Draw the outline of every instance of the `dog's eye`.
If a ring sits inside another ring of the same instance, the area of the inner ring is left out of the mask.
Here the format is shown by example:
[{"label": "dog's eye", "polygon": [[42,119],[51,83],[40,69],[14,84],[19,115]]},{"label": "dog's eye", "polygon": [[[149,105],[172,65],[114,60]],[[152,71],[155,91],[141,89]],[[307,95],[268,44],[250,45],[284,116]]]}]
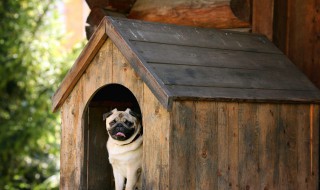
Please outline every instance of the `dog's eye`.
[{"label": "dog's eye", "polygon": [[125,123],[128,127],[132,127],[133,125],[133,123],[129,121],[125,121]]},{"label": "dog's eye", "polygon": [[111,126],[115,124],[117,122],[114,120],[110,122],[109,125]]}]

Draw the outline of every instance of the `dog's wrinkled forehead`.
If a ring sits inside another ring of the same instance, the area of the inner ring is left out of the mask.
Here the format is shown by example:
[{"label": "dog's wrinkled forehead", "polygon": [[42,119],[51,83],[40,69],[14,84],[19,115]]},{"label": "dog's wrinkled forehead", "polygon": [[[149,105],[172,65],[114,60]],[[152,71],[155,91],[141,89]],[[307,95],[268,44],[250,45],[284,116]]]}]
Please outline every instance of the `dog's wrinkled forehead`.
[{"label": "dog's wrinkled forehead", "polygon": [[132,121],[136,121],[136,119],[132,114],[132,113],[131,109],[128,108],[124,111],[118,111],[116,108],[111,111],[111,112],[104,114],[104,119],[106,119],[106,123],[108,123],[114,120],[118,121],[123,122],[127,120]]}]

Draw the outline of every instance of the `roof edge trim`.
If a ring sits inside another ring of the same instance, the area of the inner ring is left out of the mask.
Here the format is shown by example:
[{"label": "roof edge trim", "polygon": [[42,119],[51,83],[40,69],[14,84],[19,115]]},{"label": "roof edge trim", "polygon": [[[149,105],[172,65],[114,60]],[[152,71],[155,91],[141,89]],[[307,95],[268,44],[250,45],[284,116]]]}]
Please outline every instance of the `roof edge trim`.
[{"label": "roof edge trim", "polygon": [[108,37],[106,33],[106,18],[103,18],[103,19],[97,28],[94,34],[92,35],[87,44],[82,51],[71,68],[68,72],[55,93],[52,97],[52,110],[53,112],[57,111],[68,97],[71,92],[74,88],[77,83],[97,53],[98,51],[107,39]]}]

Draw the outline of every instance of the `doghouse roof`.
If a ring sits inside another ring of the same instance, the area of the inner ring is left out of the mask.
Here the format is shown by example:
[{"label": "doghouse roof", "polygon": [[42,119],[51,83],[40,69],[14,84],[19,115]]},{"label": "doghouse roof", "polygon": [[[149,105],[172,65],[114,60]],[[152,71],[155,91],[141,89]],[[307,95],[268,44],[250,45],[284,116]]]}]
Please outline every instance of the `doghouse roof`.
[{"label": "doghouse roof", "polygon": [[137,73],[164,106],[170,109],[172,100],[208,100],[268,102],[320,102],[320,92],[295,66],[291,61],[265,37],[261,35],[220,30],[189,27],[147,22],[118,18],[106,17],[102,22],[67,75],[59,88],[53,97],[53,110],[59,109],[99,49],[108,37],[113,41]]}]

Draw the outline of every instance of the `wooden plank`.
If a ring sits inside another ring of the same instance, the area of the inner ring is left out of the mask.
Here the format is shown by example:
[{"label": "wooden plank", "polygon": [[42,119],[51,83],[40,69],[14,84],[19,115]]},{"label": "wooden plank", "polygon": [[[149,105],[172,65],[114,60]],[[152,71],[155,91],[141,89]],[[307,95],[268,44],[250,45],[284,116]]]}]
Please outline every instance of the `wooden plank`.
[{"label": "wooden plank", "polygon": [[242,51],[235,51],[224,49],[206,48],[202,48],[189,46],[185,46],[169,44],[153,43],[137,41],[130,42],[136,47],[138,51],[148,63],[161,63],[182,65],[205,66],[215,67],[232,68],[246,69],[261,70],[280,70],[288,72],[294,70],[298,71],[296,67],[282,54],[258,53],[254,52]]},{"label": "wooden plank", "polygon": [[100,48],[104,43],[107,37],[105,33],[105,26],[106,20],[104,19],[99,26],[99,27],[92,37],[88,44],[85,47],[64,79],[52,98],[52,110],[55,111],[60,108],[60,107],[69,95],[86,69],[89,65],[96,54]]},{"label": "wooden plank", "polygon": [[278,128],[279,138],[279,189],[296,189],[298,184],[297,180],[298,172],[297,167],[298,163],[297,154],[297,118],[299,117],[297,109],[294,105],[282,104],[284,105],[280,105],[280,115],[279,119],[280,119]]},{"label": "wooden plank", "polygon": [[310,106],[310,153],[311,160],[310,161],[310,167],[311,173],[309,174],[311,179],[310,178],[310,183],[314,189],[319,189],[319,132],[320,118],[319,120],[320,114],[319,105],[317,104],[318,105],[311,104]]},{"label": "wooden plank", "polygon": [[284,90],[301,91],[316,90],[312,83],[303,75],[296,70],[290,70],[285,72],[274,70],[264,70],[238,69],[197,66],[179,65],[150,63],[150,64],[156,73],[158,75],[165,85],[192,86],[204,87],[233,88],[277,90]]},{"label": "wooden plank", "polygon": [[172,114],[174,112],[174,116],[172,119],[172,125],[170,137],[170,145],[169,152],[170,150],[169,161],[170,170],[169,173],[169,185],[170,189],[196,189],[196,164],[195,160],[196,144],[194,140],[196,132],[195,107],[194,102],[190,101],[184,102],[173,102]]},{"label": "wooden plank", "polygon": [[273,36],[273,22],[274,4],[274,0],[258,0],[260,1],[254,0],[252,4],[253,4],[252,9],[252,32],[257,33],[263,34],[267,36],[269,40],[272,40]]},{"label": "wooden plank", "polygon": [[277,127],[279,119],[279,106],[276,104],[260,104],[258,108],[257,118],[260,132],[259,137],[259,177],[260,185],[259,189],[277,189],[279,184],[279,167],[278,162],[279,164],[278,139],[278,132]]},{"label": "wooden plank", "polygon": [[298,113],[297,124],[296,122],[297,128],[297,164],[298,162],[297,168],[298,172],[297,183],[297,189],[313,189],[311,188],[314,184],[309,183],[311,182],[311,168],[312,168],[311,164],[312,160],[311,153],[311,146],[312,146],[310,137],[311,123],[309,122],[312,122],[310,114],[310,105],[298,105],[297,104],[296,109]]},{"label": "wooden plank", "polygon": [[84,101],[82,96],[84,83],[80,81],[76,86],[75,90],[72,92],[66,101],[61,110],[61,119],[62,123],[61,134],[60,162],[61,167],[60,172],[60,189],[72,189],[74,188],[79,189],[83,182],[82,174],[85,169],[83,168],[84,164],[84,145],[83,147],[84,139],[82,126],[82,122],[84,110]]},{"label": "wooden plank", "polygon": [[237,103],[229,103],[227,104],[228,116],[228,142],[229,140],[228,153],[229,157],[228,158],[228,171],[229,169],[228,175],[229,189],[232,190],[238,190],[240,186],[239,185],[239,122],[238,124],[239,118],[239,112],[238,114],[239,104]]},{"label": "wooden plank", "polygon": [[[212,102],[200,101],[195,103],[195,116],[196,120],[195,127],[196,128],[195,135],[195,139],[189,139],[189,141],[193,141],[196,145],[196,151],[194,154],[194,162],[196,162],[196,171],[194,172],[196,176],[196,189],[203,189],[201,190],[210,189],[218,189],[218,180],[219,176],[218,169],[218,157],[220,157],[220,151],[218,141],[219,136],[218,129],[218,111],[217,102]],[[226,150],[225,146],[220,147]],[[187,149],[189,147],[184,147]]]},{"label": "wooden plank", "polygon": [[143,92],[144,100],[148,101],[142,105],[143,117],[144,135],[143,150],[143,170],[142,175],[143,189],[164,190],[169,188],[169,139],[170,115],[168,111],[164,108],[146,85],[144,85]]},{"label": "wooden plank", "polygon": [[318,91],[305,91],[283,90],[274,90],[262,89],[230,88],[211,87],[195,86],[187,86],[171,85],[166,87],[172,93],[172,99],[177,100],[205,100],[228,101],[235,101],[233,100],[256,102],[292,102],[290,103],[303,102],[307,103],[314,102],[320,102],[319,98],[320,94]]},{"label": "wooden plank", "polygon": [[259,178],[259,136],[260,130],[257,125],[257,115],[258,105],[256,104],[242,103],[244,104],[239,104],[239,115],[238,119],[239,125],[239,183],[240,189],[260,189]]},{"label": "wooden plank", "polygon": [[87,149],[88,153],[87,167],[88,177],[88,189],[104,189],[106,188],[110,189],[114,188],[114,180],[113,176],[112,167],[109,163],[108,157],[108,153],[106,148],[106,144],[108,137],[107,132],[105,128],[105,123],[102,119],[103,112],[104,114],[106,107],[92,107],[94,108],[89,107],[89,118],[88,139],[88,145]]},{"label": "wooden plank", "polygon": [[235,50],[249,51],[262,52],[277,53],[281,53],[267,38],[261,35],[245,34],[247,33],[225,31],[221,30],[196,28],[165,24],[162,24],[117,18],[109,18],[110,22],[116,27],[118,32],[124,37],[130,40],[139,41],[155,42],[160,43],[181,45],[198,47],[215,48]]},{"label": "wooden plank", "polygon": [[227,107],[227,103],[223,102],[218,102],[217,105],[218,112],[217,114],[218,120],[217,125],[218,131],[218,135],[217,139],[218,143],[218,168],[217,172],[218,182],[218,189],[229,189],[229,178],[228,171],[229,173],[228,166],[229,157],[228,152],[229,147],[228,130],[229,120]]}]

